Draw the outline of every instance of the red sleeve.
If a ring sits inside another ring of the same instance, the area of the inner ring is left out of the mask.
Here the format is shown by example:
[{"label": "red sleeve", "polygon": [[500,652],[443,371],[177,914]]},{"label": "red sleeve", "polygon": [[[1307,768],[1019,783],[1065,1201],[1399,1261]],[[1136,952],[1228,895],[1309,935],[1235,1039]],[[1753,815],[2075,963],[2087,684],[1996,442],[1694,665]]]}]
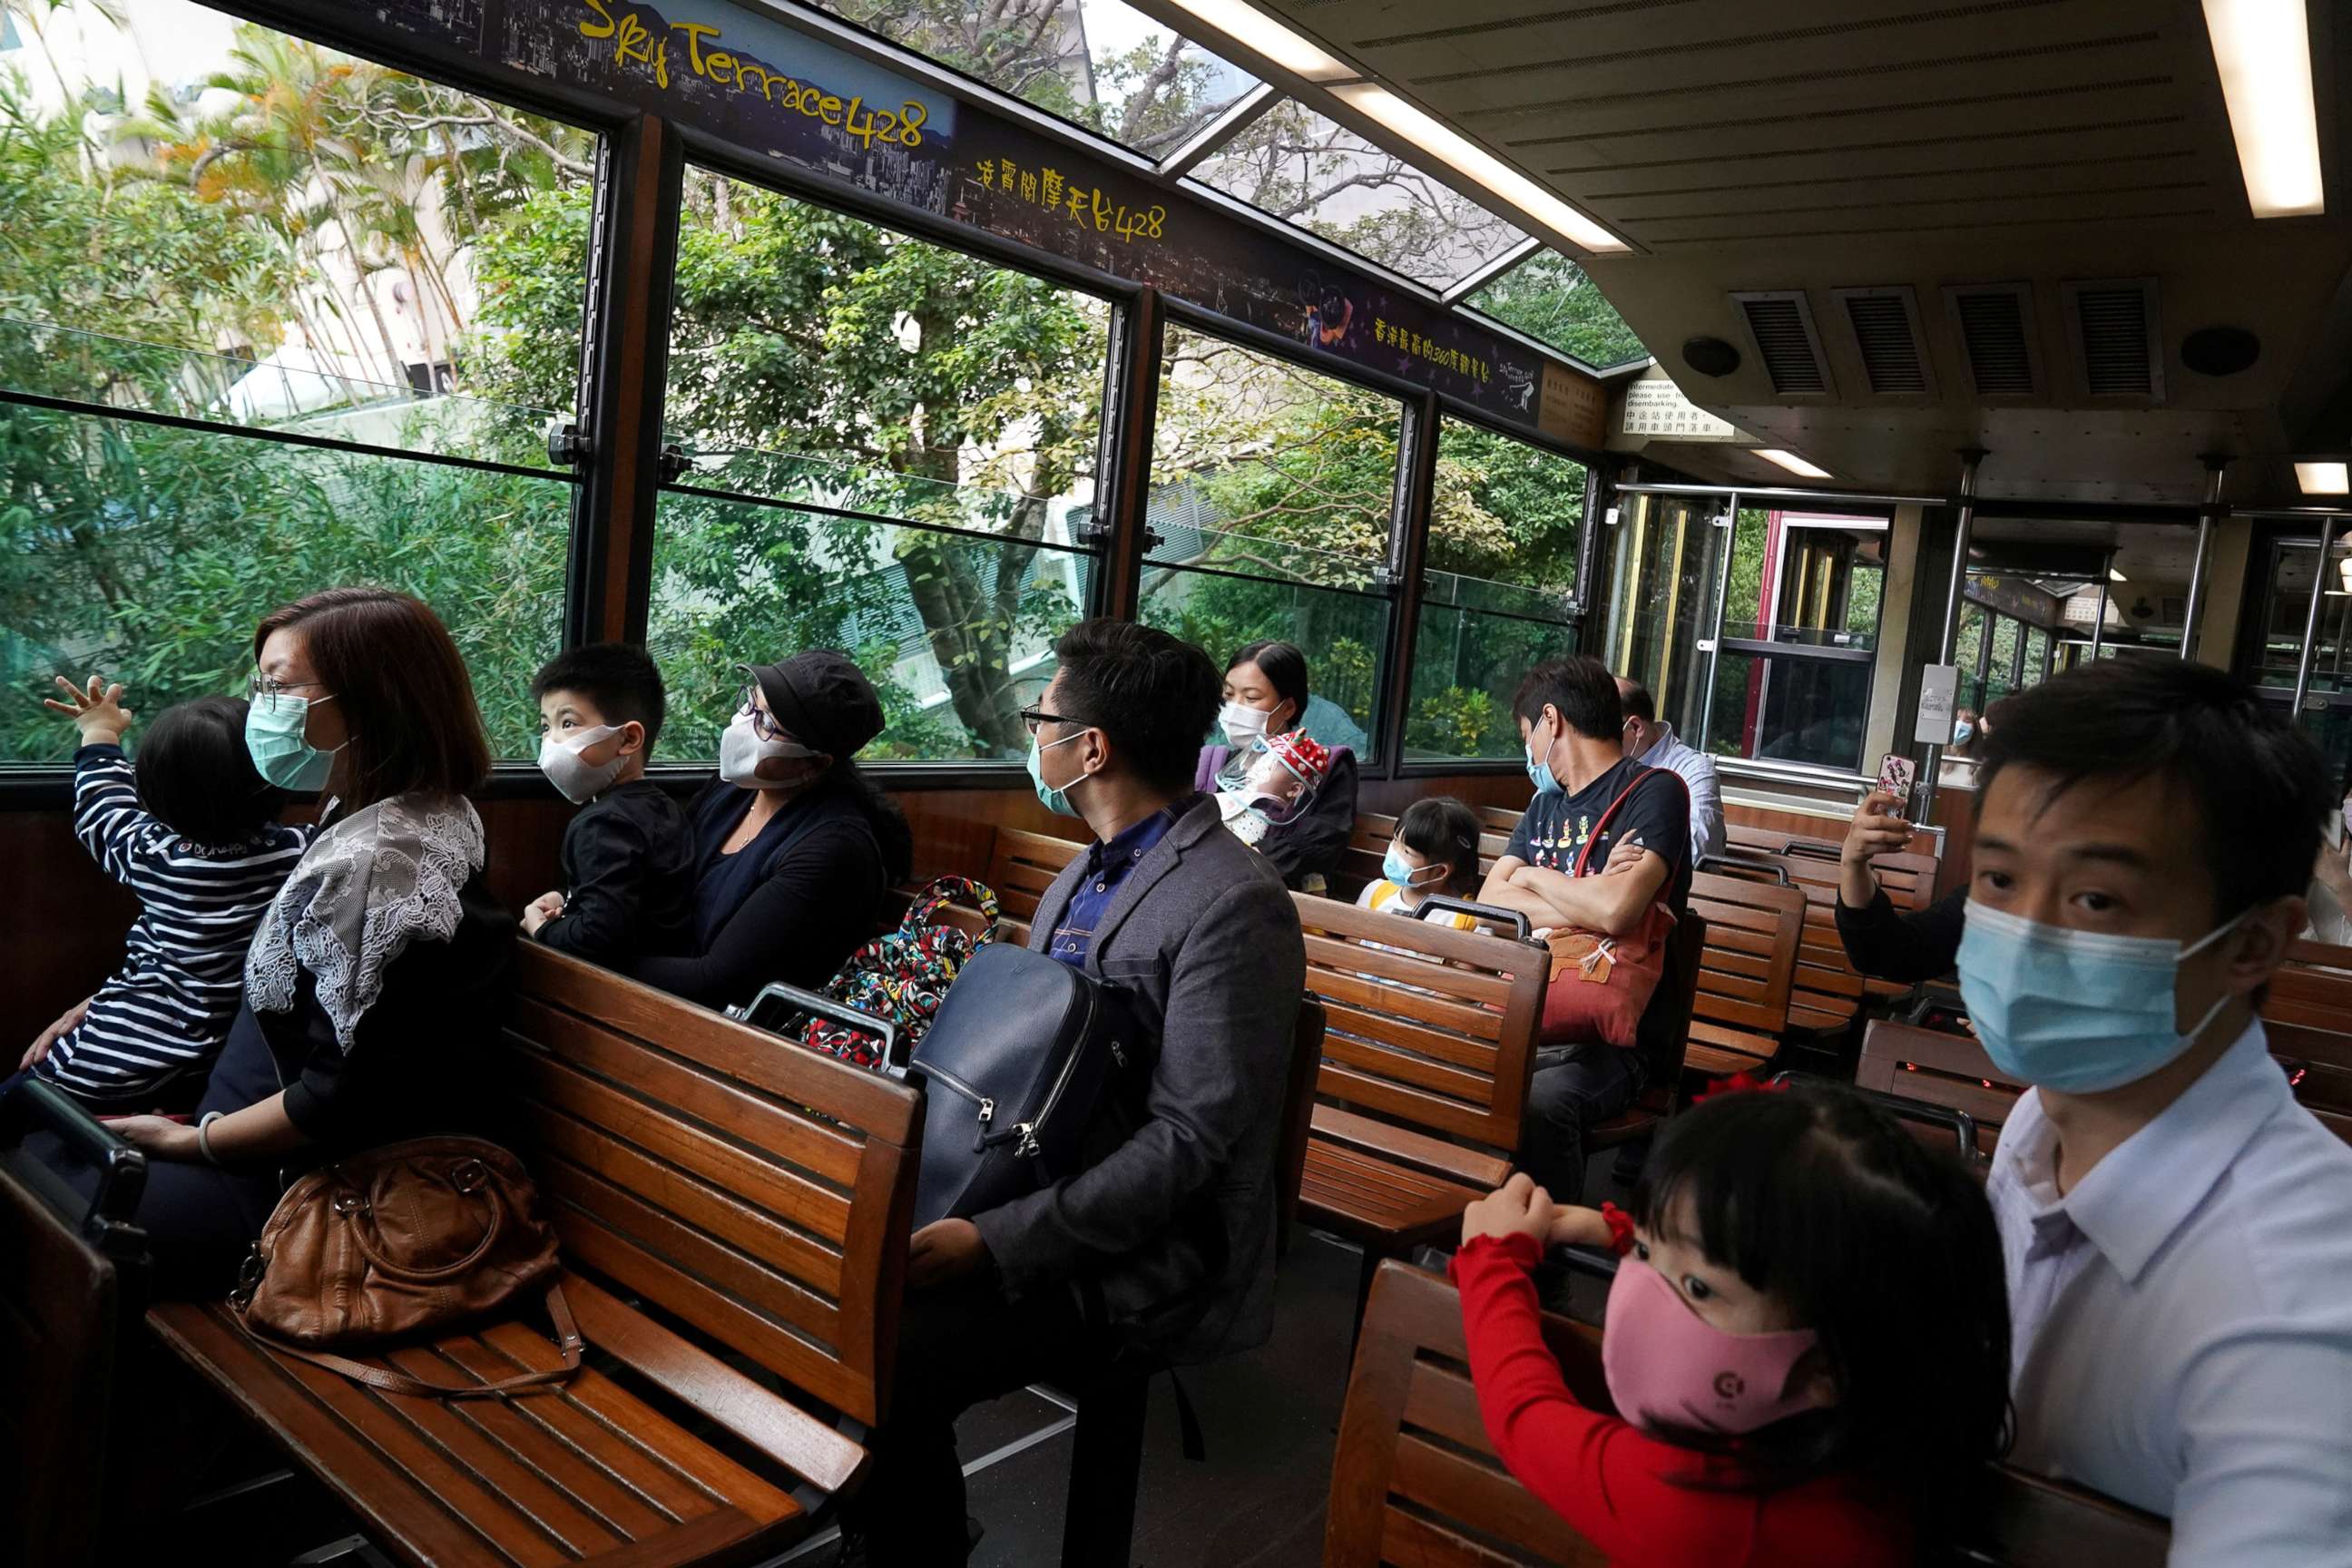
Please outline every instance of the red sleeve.
[{"label": "red sleeve", "polygon": [[1460,1292],[1471,1367],[1484,1425],[1507,1470],[1621,1568],[1644,1563],[1739,1560],[1738,1543],[1752,1544],[1759,1500],[1750,1494],[1695,1489],[1665,1479],[1693,1470],[1694,1455],[1647,1436],[1621,1418],[1594,1412],[1576,1402],[1540,1332],[1538,1302],[1528,1271],[1540,1260],[1533,1237],[1475,1238],[1454,1255],[1450,1272]]}]

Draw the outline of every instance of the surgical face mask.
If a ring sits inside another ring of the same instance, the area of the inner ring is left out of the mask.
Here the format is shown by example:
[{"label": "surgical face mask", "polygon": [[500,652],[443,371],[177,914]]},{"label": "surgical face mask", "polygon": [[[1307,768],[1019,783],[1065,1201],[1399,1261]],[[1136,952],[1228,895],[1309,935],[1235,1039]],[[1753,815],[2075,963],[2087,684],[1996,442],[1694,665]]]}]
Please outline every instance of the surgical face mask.
[{"label": "surgical face mask", "polygon": [[1237,701],[1227,701],[1220,710],[1219,722],[1232,748],[1242,750],[1263,739],[1267,731],[1271,712]]},{"label": "surgical face mask", "polygon": [[[813,763],[820,754],[789,739],[759,737],[749,715],[738,715],[723,732],[719,749],[719,776],[738,787],[751,789],[779,789],[797,787],[814,778],[820,770]],[[808,764],[777,777],[762,776],[759,770],[769,761],[800,762]]]},{"label": "surgical face mask", "polygon": [[620,732],[619,727],[607,725],[595,727],[564,738],[551,732],[543,737],[538,761],[539,766],[565,798],[574,804],[584,804],[602,794],[617,776],[626,760],[618,752],[603,764],[591,764],[583,761],[581,752]]},{"label": "surgical face mask", "polygon": [[1700,1319],[1667,1279],[1649,1264],[1631,1256],[1621,1260],[1607,1302],[1602,1352],[1605,1380],[1621,1415],[1646,1428],[1681,1427],[1727,1435],[1744,1435],[1823,1404],[1811,1377],[1792,1392],[1788,1384],[1798,1363],[1818,1342],[1811,1329],[1736,1335]]},{"label": "surgical face mask", "polygon": [[1954,726],[1952,745],[1965,745],[1971,741],[1975,732],[1975,727],[1972,721],[1959,721]]},{"label": "surgical face mask", "polygon": [[1977,1037],[2004,1076],[2065,1093],[2097,1093],[2145,1079],[2181,1057],[2230,1001],[2225,991],[2185,1035],[2175,1028],[2177,973],[2181,961],[2226,936],[2246,917],[2241,914],[2185,948],[2176,939],[2135,937],[2076,931],[2031,921],[1970,900],[1957,963],[1961,988]]},{"label": "surgical face mask", "polygon": [[[283,691],[248,703],[246,720],[246,743],[257,772],[268,784],[293,793],[312,794],[324,787],[331,770],[336,751],[321,751],[309,744],[305,737],[308,714],[313,700]],[[335,700],[331,696],[316,700],[322,704]]]},{"label": "surgical face mask", "polygon": [[1442,862],[1432,862],[1416,868],[1408,864],[1399,845],[1392,841],[1385,852],[1382,864],[1384,878],[1401,888],[1416,889],[1434,885],[1443,879],[1447,868]]},{"label": "surgical face mask", "polygon": [[1034,731],[1026,764],[1037,798],[1050,811],[1057,815],[1076,817],[1082,815],[1070,801],[1069,793],[1082,780],[1073,780],[1069,785],[1059,787],[1048,785],[1042,777],[1042,751],[1066,744],[1079,738],[1088,731],[1081,730],[1075,733],[1042,746]]},{"label": "surgical face mask", "polygon": [[1527,773],[1539,796],[1560,793],[1563,786],[1549,767],[1548,757],[1555,742],[1547,742],[1539,754],[1534,745],[1535,736],[1540,732],[1540,725],[1531,728],[1526,750]]}]

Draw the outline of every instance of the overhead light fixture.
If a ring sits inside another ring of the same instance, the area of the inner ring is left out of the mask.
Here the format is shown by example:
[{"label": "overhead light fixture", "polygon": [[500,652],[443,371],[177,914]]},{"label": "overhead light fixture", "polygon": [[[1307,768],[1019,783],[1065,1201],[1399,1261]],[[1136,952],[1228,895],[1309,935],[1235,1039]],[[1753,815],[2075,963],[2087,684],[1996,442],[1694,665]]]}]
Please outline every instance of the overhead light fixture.
[{"label": "overhead light fixture", "polygon": [[1786,449],[1759,448],[1753,450],[1753,455],[1804,478],[1818,479],[1825,479],[1832,477],[1827,470]]},{"label": "overhead light fixture", "polygon": [[2107,570],[2107,575],[2110,582],[2116,584],[2124,584],[2128,580],[2124,574],[2111,564]]},{"label": "overhead light fixture", "polygon": [[2325,208],[2305,0],[2203,0],[2203,8],[2250,205],[2256,219],[2320,214]]},{"label": "overhead light fixture", "polygon": [[1264,58],[1309,81],[1326,82],[1363,77],[1364,71],[1335,58],[1303,35],[1242,0],[1173,0],[1178,6]]},{"label": "overhead light fixture", "polygon": [[2352,490],[2352,464],[2343,460],[2297,461],[2294,467],[2299,489],[2306,495],[2341,495]]},{"label": "overhead light fixture", "polygon": [[1621,253],[1631,249],[1627,243],[1506,162],[1377,83],[1364,82],[1333,88],[1336,98],[1497,196],[1503,203],[1591,252]]}]

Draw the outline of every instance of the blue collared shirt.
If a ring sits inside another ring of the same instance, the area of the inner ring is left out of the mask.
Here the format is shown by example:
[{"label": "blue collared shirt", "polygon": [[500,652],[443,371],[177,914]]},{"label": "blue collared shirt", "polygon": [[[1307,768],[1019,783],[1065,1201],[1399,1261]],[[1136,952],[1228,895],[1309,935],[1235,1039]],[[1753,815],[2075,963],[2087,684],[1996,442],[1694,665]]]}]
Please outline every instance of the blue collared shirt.
[{"label": "blue collared shirt", "polygon": [[1060,922],[1054,931],[1049,949],[1052,957],[1078,969],[1086,967],[1094,931],[1122,882],[1137,865],[1166,835],[1178,820],[1179,812],[1171,805],[1130,826],[1108,842],[1098,841],[1088,850],[1084,874],[1074,890]]},{"label": "blue collared shirt", "polygon": [[2352,1152],[2294,1100],[2257,1021],[2166,1110],[2100,1161],[2062,1197],[2055,1188],[2057,1131],[2030,1090],[2004,1125],[1987,1186],[2001,1234],[2013,1326],[2012,1384],[2020,1429],[2011,1459],[2173,1518],[2172,1568],[2279,1568],[2352,1564]]},{"label": "blue collared shirt", "polygon": [[1689,792],[1689,824],[1692,862],[1723,853],[1727,832],[1717,773],[1711,758],[1680,741],[1670,725],[1660,725],[1661,738],[1639,759],[1644,766],[1667,768],[1683,779]]}]

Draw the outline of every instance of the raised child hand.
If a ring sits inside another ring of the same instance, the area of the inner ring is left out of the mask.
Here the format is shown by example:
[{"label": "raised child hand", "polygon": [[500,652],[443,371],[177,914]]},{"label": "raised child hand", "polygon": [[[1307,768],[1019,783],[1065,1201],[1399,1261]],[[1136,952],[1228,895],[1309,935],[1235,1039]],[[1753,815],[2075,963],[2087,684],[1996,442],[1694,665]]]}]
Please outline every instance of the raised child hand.
[{"label": "raised child hand", "polygon": [[45,698],[43,706],[73,718],[84,744],[116,744],[132,721],[133,714],[119,702],[126,689],[120,684],[108,684],[100,677],[90,676],[86,690],[63,676],[57,676],[54,682],[66,694],[67,701]]}]

